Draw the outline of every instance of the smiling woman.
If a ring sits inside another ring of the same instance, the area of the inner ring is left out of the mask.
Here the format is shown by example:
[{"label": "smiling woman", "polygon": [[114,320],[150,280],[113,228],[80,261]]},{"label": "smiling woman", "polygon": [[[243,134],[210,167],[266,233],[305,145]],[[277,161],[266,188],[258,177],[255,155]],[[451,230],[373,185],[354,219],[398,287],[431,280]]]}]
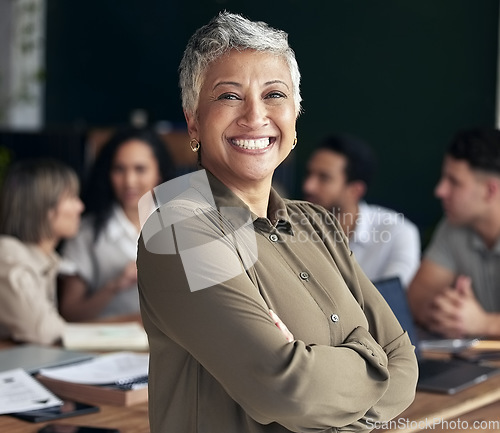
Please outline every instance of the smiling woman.
[{"label": "smiling woman", "polygon": [[287,44],[287,33],[224,11],[196,32],[188,43],[179,69],[184,111],[193,150],[200,152],[201,171],[162,184],[140,200],[140,213],[144,220],[138,251],[138,281],[143,322],[150,340],[150,432],[228,432],[251,433],[302,431],[366,431],[374,420],[390,420],[409,405],[414,396],[417,372],[413,347],[385,301],[361,270],[349,250],[347,240],[334,216],[322,208],[305,202],[282,199],[271,186],[274,171],[296,145],[296,119],[300,111],[299,72],[293,51]]},{"label": "smiling woman", "polygon": [[140,197],[156,185],[171,178],[173,169],[165,144],[158,136],[149,130],[135,129],[118,130],[100,152],[94,165],[84,192],[86,211],[79,234],[65,244],[62,251],[63,257],[74,264],[74,274],[63,276],[60,280],[60,312],[68,321],[80,321],[106,316],[139,313],[139,304],[136,281],[136,253],[139,230],[138,203]]}]

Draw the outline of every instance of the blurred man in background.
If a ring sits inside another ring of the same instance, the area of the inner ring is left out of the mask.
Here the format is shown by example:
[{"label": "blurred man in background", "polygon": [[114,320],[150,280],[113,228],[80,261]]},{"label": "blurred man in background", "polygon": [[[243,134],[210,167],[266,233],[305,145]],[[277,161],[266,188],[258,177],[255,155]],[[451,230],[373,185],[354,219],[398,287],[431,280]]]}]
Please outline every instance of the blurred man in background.
[{"label": "blurred man in background", "polygon": [[307,164],[307,173],[303,186],[304,198],[313,203],[321,205],[335,214],[349,239],[350,246],[363,270],[372,281],[376,281],[395,276],[399,277],[404,287],[409,284],[420,263],[420,237],[417,227],[400,213],[380,206],[367,204],[363,199],[374,174],[376,162],[375,157],[370,147],[360,139],[347,135],[332,135],[325,138],[316,149]]},{"label": "blurred man in background", "polygon": [[447,337],[483,336],[500,338],[500,131],[493,129],[481,129],[477,128],[459,132],[452,141],[444,157],[441,177],[434,193],[441,200],[445,216],[437,228],[423,258],[422,263],[409,289],[408,294],[413,314],[421,326]]}]

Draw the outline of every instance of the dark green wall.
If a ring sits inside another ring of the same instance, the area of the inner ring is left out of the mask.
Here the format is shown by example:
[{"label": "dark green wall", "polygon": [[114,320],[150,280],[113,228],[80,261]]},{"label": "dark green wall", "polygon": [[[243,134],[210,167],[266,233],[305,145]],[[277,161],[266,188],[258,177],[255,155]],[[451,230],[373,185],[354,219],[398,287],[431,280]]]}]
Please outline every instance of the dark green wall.
[{"label": "dark green wall", "polygon": [[183,124],[177,81],[177,67],[185,44],[190,34],[221,9],[242,13],[256,20],[263,20],[288,32],[302,72],[303,113],[298,122],[299,143],[294,155],[297,167],[297,181],[291,188],[295,196],[300,196],[300,181],[305,161],[313,145],[327,133],[341,131],[359,135],[372,144],[379,156],[379,170],[375,183],[369,190],[368,199],[404,212],[419,225],[425,239],[440,215],[440,204],[431,196],[438,177],[443,149],[456,129],[474,125],[494,126],[497,65],[499,0],[253,0],[184,1],[48,0],[46,121],[49,126],[66,125],[111,125],[126,122],[133,108],[146,108],[153,122],[164,119]]}]

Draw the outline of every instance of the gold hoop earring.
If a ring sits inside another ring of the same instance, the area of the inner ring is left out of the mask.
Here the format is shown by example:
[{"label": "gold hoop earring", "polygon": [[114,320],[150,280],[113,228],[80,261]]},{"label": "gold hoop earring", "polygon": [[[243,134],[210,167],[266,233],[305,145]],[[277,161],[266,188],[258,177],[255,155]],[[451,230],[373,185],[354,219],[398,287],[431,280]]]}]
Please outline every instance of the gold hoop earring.
[{"label": "gold hoop earring", "polygon": [[198,152],[198,151],[200,148],[200,143],[197,139],[193,138],[192,140],[191,138],[189,145],[190,143],[191,150],[194,152]]},{"label": "gold hoop earring", "polygon": [[297,137],[295,136],[291,149],[293,150],[296,146],[297,144]]}]

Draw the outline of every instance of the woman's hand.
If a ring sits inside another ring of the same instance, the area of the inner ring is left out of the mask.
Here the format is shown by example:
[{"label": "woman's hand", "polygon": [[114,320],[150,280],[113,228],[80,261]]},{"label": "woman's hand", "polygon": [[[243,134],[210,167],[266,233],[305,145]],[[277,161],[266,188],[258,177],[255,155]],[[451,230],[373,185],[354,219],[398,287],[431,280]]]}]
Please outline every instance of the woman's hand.
[{"label": "woman's hand", "polygon": [[288,342],[290,342],[294,341],[294,337],[292,333],[289,331],[287,327],[273,310],[270,309],[269,312],[277,327],[281,330],[285,337]]},{"label": "woman's hand", "polygon": [[96,319],[104,308],[112,301],[113,297],[119,293],[136,287],[137,277],[136,261],[131,261],[126,266],[120,275],[116,278],[108,282],[93,293],[89,293],[88,286],[85,280],[77,275],[73,275],[65,276],[60,278],[60,290],[59,309],[62,316],[68,321],[78,322],[79,321],[87,321]]},{"label": "woman's hand", "polygon": [[116,294],[117,293],[127,290],[137,282],[137,270],[135,261],[130,261],[126,266],[120,275],[115,281],[114,289]]}]

